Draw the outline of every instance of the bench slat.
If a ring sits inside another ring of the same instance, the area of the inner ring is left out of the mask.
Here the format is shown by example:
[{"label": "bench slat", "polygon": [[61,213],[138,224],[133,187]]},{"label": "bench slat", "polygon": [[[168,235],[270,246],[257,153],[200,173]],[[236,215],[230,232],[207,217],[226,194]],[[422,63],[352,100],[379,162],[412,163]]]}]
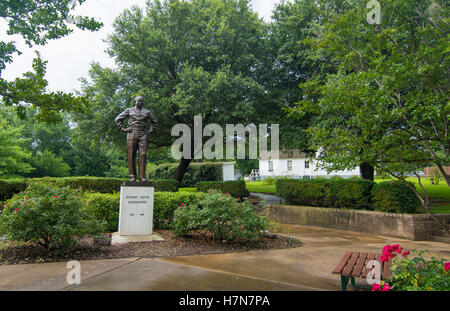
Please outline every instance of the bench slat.
[{"label": "bench slat", "polygon": [[367,263],[370,261],[375,259],[375,254],[373,253],[369,253],[367,257],[366,263],[365,263],[363,272],[362,272],[361,276],[362,278],[366,278],[368,273],[371,269],[366,268]]},{"label": "bench slat", "polygon": [[345,266],[352,255],[353,252],[351,251],[347,251],[343,258],[340,261],[336,267],[333,271],[332,274],[341,274],[342,271]]},{"label": "bench slat", "polygon": [[383,277],[384,279],[388,279],[390,277],[391,273],[392,260],[389,261],[384,263],[383,270]]},{"label": "bench slat", "polygon": [[360,252],[353,252],[353,253],[347,264],[342,272],[342,275],[345,276],[350,276],[359,257]]},{"label": "bench slat", "polygon": [[365,265],[367,256],[367,253],[360,253],[360,255],[356,264],[356,265],[351,274],[351,276],[356,277],[354,276],[358,277],[360,276],[363,269]]}]

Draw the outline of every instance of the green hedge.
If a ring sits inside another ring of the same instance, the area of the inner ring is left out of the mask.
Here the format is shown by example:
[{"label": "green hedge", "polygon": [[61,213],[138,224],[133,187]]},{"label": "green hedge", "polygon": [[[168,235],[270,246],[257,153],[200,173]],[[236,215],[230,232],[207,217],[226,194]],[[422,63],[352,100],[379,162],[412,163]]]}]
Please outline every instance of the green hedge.
[{"label": "green hedge", "polygon": [[[372,193],[375,204],[374,205],[376,210],[385,212],[400,213],[415,213],[419,206],[420,202],[418,198],[414,192],[404,183],[400,181],[387,181],[379,183],[373,188]],[[415,186],[411,184],[413,187]]]},{"label": "green hedge", "polygon": [[0,202],[4,202],[9,199],[13,197],[13,195],[20,192],[25,190],[27,186],[27,181],[25,180],[0,180]]},{"label": "green hedge", "polygon": [[[153,221],[154,229],[166,229],[171,228],[175,211],[181,204],[186,205],[196,204],[204,197],[204,193],[186,192],[155,192],[154,199]],[[107,231],[114,232],[118,230],[119,213],[120,205],[120,194],[118,193],[111,194],[97,193],[85,193],[83,199],[84,209],[94,216],[100,221],[106,223]]]},{"label": "green hedge", "polygon": [[224,193],[228,193],[232,196],[238,198],[242,198],[248,196],[249,193],[246,187],[245,181],[240,180],[238,181],[220,181],[200,182],[196,184],[197,191],[203,192],[207,192],[208,190],[215,189],[220,191]]},{"label": "green hedge", "polygon": [[[90,191],[100,193],[112,193],[119,192],[124,181],[128,181],[128,179],[93,177],[68,177],[64,178],[41,178],[17,180],[0,180],[0,202],[5,201],[13,196],[14,194],[24,190],[29,182],[39,182],[43,181],[52,183],[56,186],[67,186],[76,189],[81,189],[84,191]],[[151,180],[150,182],[154,185],[155,191],[160,192],[166,191],[173,192],[178,191],[178,182],[175,180]]]},{"label": "green hedge", "polygon": [[281,179],[276,181],[276,191],[277,195],[285,199],[288,204],[323,207],[345,208],[356,209],[367,209],[371,207],[371,191],[374,184],[372,181],[360,179],[319,179],[303,180]]},{"label": "green hedge", "polygon": [[[183,187],[188,187],[195,186],[196,183],[204,181],[223,181],[223,163],[191,163],[186,173],[180,186]],[[177,168],[179,164],[162,164],[150,170],[149,175],[149,179],[153,180],[166,179],[172,179]]]}]

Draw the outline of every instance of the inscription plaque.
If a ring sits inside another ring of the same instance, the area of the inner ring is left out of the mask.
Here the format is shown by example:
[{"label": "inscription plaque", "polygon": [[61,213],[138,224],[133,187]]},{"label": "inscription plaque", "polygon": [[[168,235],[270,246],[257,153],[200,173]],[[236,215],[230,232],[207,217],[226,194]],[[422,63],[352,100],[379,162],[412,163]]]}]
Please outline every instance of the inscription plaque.
[{"label": "inscription plaque", "polygon": [[153,235],[153,216],[154,194],[154,187],[132,187],[122,186],[120,194],[119,230],[119,236],[136,236]]}]

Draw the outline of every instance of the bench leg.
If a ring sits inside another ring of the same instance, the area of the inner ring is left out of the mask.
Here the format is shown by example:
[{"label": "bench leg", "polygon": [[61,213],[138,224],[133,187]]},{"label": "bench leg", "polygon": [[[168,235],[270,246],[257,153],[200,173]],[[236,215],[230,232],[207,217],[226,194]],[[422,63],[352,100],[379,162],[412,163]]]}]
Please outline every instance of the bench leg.
[{"label": "bench leg", "polygon": [[348,277],[344,276],[341,275],[341,289],[342,291],[346,291],[347,287],[347,286],[349,279]]}]

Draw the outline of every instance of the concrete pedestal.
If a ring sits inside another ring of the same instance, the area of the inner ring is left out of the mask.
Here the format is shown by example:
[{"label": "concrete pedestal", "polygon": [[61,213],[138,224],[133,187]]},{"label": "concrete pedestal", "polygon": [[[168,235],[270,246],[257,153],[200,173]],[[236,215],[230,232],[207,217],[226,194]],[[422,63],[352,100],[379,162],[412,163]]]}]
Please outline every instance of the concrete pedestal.
[{"label": "concrete pedestal", "polygon": [[132,183],[127,182],[121,187],[120,198],[119,227],[118,232],[113,234],[112,240],[112,244],[119,244],[133,242],[143,242],[159,240],[165,240],[160,236],[153,233],[153,217],[154,189],[151,184],[147,183],[132,182]]}]

